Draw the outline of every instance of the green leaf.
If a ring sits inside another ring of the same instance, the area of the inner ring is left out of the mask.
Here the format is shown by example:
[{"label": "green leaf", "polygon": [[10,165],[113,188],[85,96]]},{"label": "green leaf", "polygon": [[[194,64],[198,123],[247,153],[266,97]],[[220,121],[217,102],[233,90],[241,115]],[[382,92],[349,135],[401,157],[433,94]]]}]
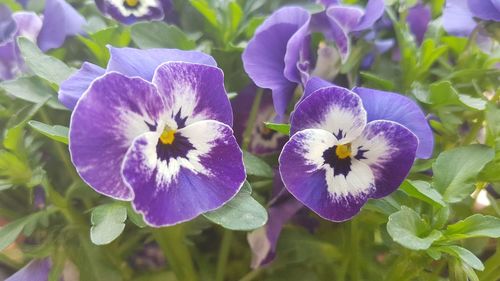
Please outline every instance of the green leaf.
[{"label": "green leaf", "polygon": [[403,206],[401,210],[391,215],[387,224],[387,231],[394,241],[407,248],[414,250],[427,250],[432,244],[432,243],[440,238],[442,234],[437,230],[431,230],[431,229],[427,222],[420,218],[419,214],[407,207]]},{"label": "green leaf", "polygon": [[454,224],[448,226],[444,234],[447,240],[458,240],[467,238],[480,237],[500,238],[500,218],[497,217],[479,214],[476,214],[469,217]]},{"label": "green leaf", "polygon": [[270,129],[276,131],[285,135],[290,135],[290,124],[279,124],[275,123],[265,122],[265,126]]},{"label": "green leaf", "polygon": [[103,205],[97,207],[92,211],[91,220],[92,226],[90,230],[90,234],[91,240],[94,244],[99,245],[109,244],[120,235],[123,231],[125,227],[125,221],[127,217],[127,211],[126,207],[121,204],[113,203],[109,204]]},{"label": "green leaf", "polygon": [[217,17],[217,12],[210,4],[207,0],[189,0],[189,1],[194,8],[203,15],[208,22],[214,27],[218,28],[219,27],[219,23]]},{"label": "green leaf", "polygon": [[363,85],[365,86],[375,87],[379,89],[389,91],[393,91],[395,88],[395,84],[391,81],[378,76],[372,73],[362,71],[361,70],[360,75],[363,80]]},{"label": "green leaf", "polygon": [[37,47],[35,43],[24,37],[19,37],[17,41],[18,41],[18,45],[24,60],[31,70],[37,75],[48,81],[59,85],[69,77],[75,70],[75,69],[69,67],[63,62],[51,56],[45,54]]},{"label": "green leaf", "polygon": [[243,151],[243,159],[247,174],[249,175],[267,178],[273,178],[274,176],[273,169],[264,161],[250,153],[245,151]]},{"label": "green leaf", "polygon": [[475,269],[480,271],[484,270],[484,266],[480,259],[476,257],[473,253],[466,249],[455,245],[449,245],[436,248],[440,251],[447,253],[459,259],[471,267]]},{"label": "green leaf", "polygon": [[0,251],[4,250],[8,246],[14,242],[21,233],[25,227],[29,224],[36,222],[39,217],[44,212],[37,212],[12,222],[0,228]]},{"label": "green leaf", "polygon": [[407,193],[409,196],[413,197],[430,204],[437,208],[445,207],[446,203],[442,199],[442,195],[434,189],[431,188],[430,184],[424,181],[415,181],[405,180],[401,186],[400,189]]},{"label": "green leaf", "polygon": [[136,213],[133,209],[130,204],[127,204],[127,215],[129,220],[133,223],[140,228],[143,228],[147,226],[147,224],[145,223],[143,218],[141,214]]},{"label": "green leaf", "polygon": [[52,139],[63,143],[68,144],[68,138],[69,128],[64,126],[57,125],[51,126],[44,123],[32,120],[27,123],[32,127],[32,128],[44,135]]},{"label": "green leaf", "polygon": [[486,106],[486,101],[482,99],[472,97],[468,95],[463,94],[459,94],[457,90],[452,86],[451,82],[447,81],[442,81],[440,82],[432,83],[429,88],[429,93],[428,102],[437,106],[448,105],[464,105],[470,108],[477,110],[484,110]]},{"label": "green leaf", "polygon": [[35,103],[39,103],[43,101],[49,96],[49,99],[47,105],[55,109],[67,109],[58,102],[56,95],[52,89],[44,83],[38,77],[32,76],[34,77],[22,77],[12,80],[4,81],[0,83],[0,88],[2,88],[10,94],[15,97],[29,102]]},{"label": "green leaf", "polygon": [[442,152],[434,163],[433,168],[434,178],[433,187],[443,194],[443,201],[450,203],[454,203],[459,202],[464,199],[472,193],[474,189],[474,184],[477,176],[486,164],[494,158],[494,152],[491,148],[481,145],[469,145]]},{"label": "green leaf", "polygon": [[226,28],[225,41],[226,42],[230,42],[234,36],[237,32],[240,24],[244,16],[243,11],[239,4],[235,1],[233,0],[228,3],[227,13],[226,14],[228,18],[228,27]]},{"label": "green leaf", "polygon": [[177,27],[173,25],[169,25],[162,22],[144,22],[135,24],[131,28],[131,33],[132,39],[141,49],[156,48],[173,48],[186,50],[196,49],[196,43],[192,40],[188,38],[186,34]]},{"label": "green leaf", "polygon": [[252,190],[249,183],[245,182],[238,194],[223,206],[216,210],[205,213],[202,215],[211,221],[228,229],[246,231],[252,230],[263,226],[267,222],[268,216],[265,208],[256,201],[251,195]]}]

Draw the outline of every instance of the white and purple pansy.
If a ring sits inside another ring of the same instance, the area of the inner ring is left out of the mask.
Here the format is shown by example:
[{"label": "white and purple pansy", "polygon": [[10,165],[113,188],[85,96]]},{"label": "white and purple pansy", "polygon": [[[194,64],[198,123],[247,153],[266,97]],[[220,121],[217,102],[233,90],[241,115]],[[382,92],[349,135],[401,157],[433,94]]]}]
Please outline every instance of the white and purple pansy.
[{"label": "white and purple pansy", "polygon": [[69,147],[72,160],[82,179],[98,192],[120,200],[131,200],[135,210],[144,215],[145,222],[155,227],[172,225],[192,219],[200,214],[220,207],[237,193],[246,179],[241,152],[232,131],[232,111],[223,83],[223,72],[218,68],[211,65],[190,62],[170,61],[159,65],[152,74],[151,82],[136,75],[127,75],[127,71],[134,70],[128,65],[121,65],[121,72],[111,71],[95,79],[78,101],[72,114],[69,137]]},{"label": "white and purple pansy", "polygon": [[169,12],[172,8],[171,0],[95,0],[96,5],[103,14],[125,24],[131,24],[137,21],[148,20],[162,20],[167,12]]},{"label": "white and purple pansy", "polygon": [[287,190],[306,206],[325,219],[336,221],[348,220],[358,213],[369,198],[380,198],[388,195],[397,189],[409,172],[416,156],[419,141],[417,137],[410,129],[396,122],[387,120],[378,120],[367,122],[368,118],[362,100],[356,93],[340,87],[331,86],[318,89],[307,96],[297,107],[291,119],[291,138],[284,148],[279,159],[281,176]]}]

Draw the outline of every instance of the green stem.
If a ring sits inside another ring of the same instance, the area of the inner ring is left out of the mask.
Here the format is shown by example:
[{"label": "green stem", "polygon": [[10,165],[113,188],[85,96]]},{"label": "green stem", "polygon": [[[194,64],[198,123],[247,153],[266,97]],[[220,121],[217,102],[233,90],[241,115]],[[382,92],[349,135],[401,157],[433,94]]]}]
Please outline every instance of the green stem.
[{"label": "green stem", "polygon": [[361,280],[361,268],[359,265],[359,255],[358,257],[359,251],[359,233],[357,230],[357,224],[355,219],[350,221],[350,233],[351,231],[350,240],[350,245],[351,261],[350,265],[351,271],[350,269],[351,280],[356,281]]},{"label": "green stem", "polygon": [[243,141],[242,146],[243,150],[247,150],[251,140],[251,137],[259,109],[263,94],[263,90],[259,89],[257,92],[254,100],[252,106],[243,136]]},{"label": "green stem", "polygon": [[153,236],[158,243],[176,276],[177,280],[182,281],[195,281],[199,279],[195,271],[192,258],[189,250],[184,240],[185,238],[185,232],[182,224],[178,225],[162,228],[152,230]]},{"label": "green stem", "polygon": [[45,179],[43,182],[43,185],[47,193],[47,195],[50,201],[64,216],[69,223],[74,223],[78,225],[88,225],[84,218],[79,214],[74,211],[68,203],[66,199],[57,192],[53,187],[49,181]]},{"label": "green stem", "polygon": [[225,229],[224,231],[219,253],[216,271],[215,281],[223,281],[224,279],[227,261],[228,261],[230,252],[231,244],[233,236],[233,232],[230,230]]},{"label": "green stem", "polygon": [[249,281],[253,280],[262,273],[262,269],[260,267],[259,269],[253,270],[248,273],[239,280],[241,281]]}]

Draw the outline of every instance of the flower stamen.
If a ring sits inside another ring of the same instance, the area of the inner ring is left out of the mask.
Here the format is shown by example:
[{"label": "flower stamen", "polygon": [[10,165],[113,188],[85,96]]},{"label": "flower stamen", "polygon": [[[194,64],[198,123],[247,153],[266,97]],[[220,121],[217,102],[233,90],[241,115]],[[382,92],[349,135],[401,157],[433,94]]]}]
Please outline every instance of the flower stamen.
[{"label": "flower stamen", "polygon": [[351,156],[351,144],[346,144],[344,145],[338,145],[335,150],[335,152],[338,158],[341,159],[345,159]]},{"label": "flower stamen", "polygon": [[176,130],[172,130],[167,128],[166,127],[160,137],[160,139],[161,143],[166,144],[171,144],[174,142],[175,138],[175,136]]},{"label": "flower stamen", "polygon": [[139,4],[139,0],[125,0],[125,4],[129,7],[135,7]]}]

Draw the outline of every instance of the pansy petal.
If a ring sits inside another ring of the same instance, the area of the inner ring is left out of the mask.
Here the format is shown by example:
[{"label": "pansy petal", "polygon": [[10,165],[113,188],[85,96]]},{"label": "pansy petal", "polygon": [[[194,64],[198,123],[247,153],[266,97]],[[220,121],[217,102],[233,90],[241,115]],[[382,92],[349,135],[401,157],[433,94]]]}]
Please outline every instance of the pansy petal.
[{"label": "pansy petal", "polygon": [[46,51],[50,49],[57,48],[63,45],[66,37],[83,33],[83,27],[86,23],[85,19],[69,4],[62,0],[47,0],[45,6],[43,21],[43,25],[37,40],[38,45],[42,51]]},{"label": "pansy petal", "polygon": [[[291,99],[296,84],[285,76],[285,66],[287,69],[287,75],[296,82],[300,81],[300,76],[296,68],[303,44],[303,40],[305,35],[303,27],[309,16],[308,12],[301,8],[295,7],[285,7],[272,14],[257,30],[254,37],[250,40],[247,47],[243,53],[242,58],[245,70],[255,84],[262,88],[267,88],[272,90],[276,110],[279,115],[284,115],[287,107]],[[294,37],[288,48],[287,46],[292,37]],[[300,32],[295,38],[294,36],[300,28]]]},{"label": "pansy petal", "polygon": [[443,12],[442,20],[443,24],[443,28],[451,35],[467,37],[473,30],[477,25],[469,8],[466,0],[446,0],[446,3]]},{"label": "pansy petal", "polygon": [[0,46],[4,44],[7,40],[8,41],[12,40],[14,35],[15,35],[17,28],[17,26],[15,20],[13,19],[11,11],[6,5],[0,4]]},{"label": "pansy petal", "polygon": [[58,94],[58,98],[60,102],[70,109],[74,109],[75,106],[78,100],[88,88],[93,81],[100,76],[105,75],[105,69],[93,64],[86,62],[84,62],[79,70],[73,74],[66,80],[62,83],[61,83]]},{"label": "pansy petal", "polygon": [[180,62],[169,62],[163,64],[157,68],[153,78],[153,82],[157,87],[163,99],[168,110],[166,117],[174,120],[176,124],[169,124],[173,129],[180,128],[201,120],[216,120],[231,126],[232,124],[232,109],[224,87],[224,79],[222,70],[216,67],[206,65]]},{"label": "pansy petal", "polygon": [[369,0],[365,9],[364,15],[363,16],[356,27],[351,30],[354,31],[360,31],[371,28],[375,23],[376,21],[382,17],[384,12],[385,8],[384,0]]},{"label": "pansy petal", "polygon": [[336,221],[346,220],[357,214],[374,190],[374,177],[369,167],[355,158],[350,164],[348,172],[338,167],[334,168],[328,161],[328,152],[339,144],[334,135],[327,131],[319,129],[306,129],[294,134],[284,148],[279,159],[281,176],[286,187],[292,195],[309,208],[325,219]]},{"label": "pansy petal", "polygon": [[27,38],[34,42],[36,42],[38,36],[42,27],[42,20],[39,16],[32,12],[17,12],[13,14],[13,18],[16,22],[17,26],[17,32],[16,36],[22,36]]},{"label": "pansy petal", "polygon": [[294,13],[288,15],[294,17],[296,25],[300,28],[292,35],[287,44],[284,60],[285,64],[284,73],[285,77],[289,80],[298,83],[302,83],[300,72],[298,69],[298,64],[309,61],[310,29],[309,31],[310,14],[306,10],[300,9],[294,9]]},{"label": "pansy petal", "polygon": [[125,154],[135,138],[141,134],[156,129],[156,121],[164,110],[162,100],[154,86],[141,78],[130,78],[117,73],[109,73],[94,81],[88,90],[79,100],[72,114],[69,136],[69,148],[73,163],[83,180],[98,192],[117,199],[128,200],[133,199],[133,192],[123,181],[120,171]]},{"label": "pansy petal", "polygon": [[44,281],[48,280],[49,274],[51,272],[52,266],[51,260],[48,258],[43,258],[45,259],[34,260],[30,262],[25,266],[4,281]]},{"label": "pansy petal", "polygon": [[411,31],[415,36],[418,43],[421,44],[423,40],[428,27],[428,25],[431,20],[431,11],[429,7],[423,4],[417,4],[417,5],[408,10],[407,22],[408,22]]},{"label": "pansy petal", "polygon": [[135,1],[119,0],[95,0],[96,5],[103,14],[112,18],[125,24],[131,24],[137,21],[144,20],[162,20],[164,17],[164,13],[163,0],[139,0]]},{"label": "pansy petal", "polygon": [[349,32],[355,28],[358,24],[363,15],[363,10],[357,7],[341,6],[333,6],[328,8],[326,12],[329,17],[334,20],[341,26],[344,31]]},{"label": "pansy petal", "polygon": [[161,132],[152,132],[146,133],[137,138],[128,152],[124,163],[122,172],[125,179],[135,192],[133,205],[136,210],[144,215],[145,221],[152,226],[168,226],[192,219],[202,213],[218,208],[231,199],[239,190],[245,179],[245,172],[242,160],[242,153],[230,127],[222,123],[210,119],[192,124],[177,131],[171,144],[164,144],[159,141]]},{"label": "pansy petal", "polygon": [[367,121],[367,117],[366,112],[363,108],[361,99],[354,93],[344,88],[333,86],[327,88],[321,88],[305,99],[298,105],[291,118],[291,135],[301,130],[311,128],[322,129],[331,133],[342,143],[347,143],[353,140],[361,134]]},{"label": "pansy petal", "polygon": [[252,251],[252,256],[251,267],[255,269],[256,268],[269,264],[275,257],[278,240],[283,227],[304,205],[294,198],[289,198],[279,202],[269,208],[269,219],[265,226],[249,233],[247,237],[248,242]]},{"label": "pansy petal", "polygon": [[325,88],[333,86],[336,86],[332,83],[324,80],[318,77],[311,77],[306,84],[303,95],[300,100],[303,100],[309,96],[317,90],[321,88]]},{"label": "pansy petal", "polygon": [[143,50],[132,48],[116,48],[109,45],[110,59],[107,68],[107,72],[116,71],[130,77],[138,76],[151,82],[151,80],[157,67],[163,63],[173,61],[177,61],[203,64],[213,66],[217,65],[214,59],[208,55],[198,51],[189,51],[173,49],[151,49]]},{"label": "pansy petal", "polygon": [[498,5],[494,5],[493,1],[496,1],[494,0],[485,0],[481,1],[473,0],[468,0],[468,6],[471,12],[474,16],[483,20],[500,21],[500,11],[498,8],[500,4],[496,3]]},{"label": "pansy petal", "polygon": [[14,78],[15,74],[19,72],[20,68],[23,63],[23,61],[17,51],[16,45],[13,41],[6,44],[0,46],[0,80],[8,80]]},{"label": "pansy petal", "polygon": [[412,132],[405,127],[392,121],[379,120],[368,123],[361,137],[352,142],[352,154],[361,162],[369,166],[374,174],[376,191],[369,197],[376,198],[380,198],[386,196],[395,191],[407,176],[413,164],[415,157],[418,144],[418,139]]},{"label": "pansy petal", "polygon": [[426,159],[432,156],[434,144],[434,139],[432,131],[428,122],[423,112],[415,102],[407,97],[394,93],[359,87],[357,87],[352,90],[361,97],[365,109],[368,115],[368,121],[381,120],[387,120],[396,122],[404,126],[413,132],[418,137],[419,141],[417,152],[417,157]]},{"label": "pansy petal", "polygon": [[338,49],[343,62],[347,61],[350,51],[350,40],[347,31],[343,29],[341,25],[333,18],[328,16],[325,12],[321,12],[313,15],[311,19],[311,30],[323,33],[326,38],[331,41],[335,43]]}]

